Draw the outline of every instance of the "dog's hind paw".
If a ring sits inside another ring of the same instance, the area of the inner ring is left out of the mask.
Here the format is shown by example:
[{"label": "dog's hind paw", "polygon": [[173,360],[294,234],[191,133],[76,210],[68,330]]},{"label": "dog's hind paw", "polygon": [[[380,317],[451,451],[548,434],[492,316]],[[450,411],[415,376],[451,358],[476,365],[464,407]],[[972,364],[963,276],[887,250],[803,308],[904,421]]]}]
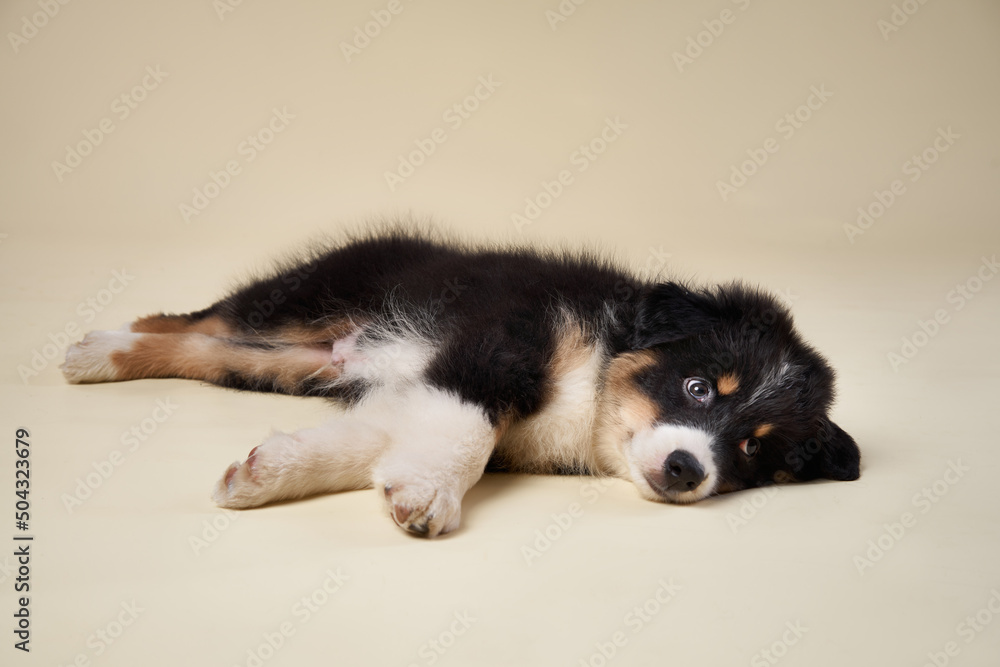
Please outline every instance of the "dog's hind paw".
[{"label": "dog's hind paw", "polygon": [[67,350],[65,360],[60,367],[67,381],[74,384],[108,382],[119,380],[119,371],[114,364],[111,356],[116,352],[126,352],[130,350],[138,336],[124,331],[92,331],[85,336],[83,340],[70,346]]}]

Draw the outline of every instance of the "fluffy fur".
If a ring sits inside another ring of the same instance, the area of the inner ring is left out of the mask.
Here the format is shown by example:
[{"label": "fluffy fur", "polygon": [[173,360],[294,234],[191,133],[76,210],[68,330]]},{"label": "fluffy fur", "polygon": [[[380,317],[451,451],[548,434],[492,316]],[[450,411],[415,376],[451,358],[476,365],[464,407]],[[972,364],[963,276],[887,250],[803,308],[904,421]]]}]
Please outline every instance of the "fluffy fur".
[{"label": "fluffy fur", "polygon": [[686,504],[712,495],[783,481],[858,478],[860,454],[854,440],[827,418],[833,395],[833,371],[796,333],[788,311],[766,293],[736,283],[698,291],[673,282],[652,283],[596,257],[513,248],[468,248],[418,235],[391,232],[355,239],[251,282],[204,310],[184,315],[153,315],[113,332],[92,332],[68,351],[63,371],[71,383],[174,377],[208,381],[224,387],[331,398],[349,409],[320,428],[272,435],[222,475],[212,496],[223,507],[248,508],[283,499],[376,486],[394,522],[411,533],[433,537],[458,527],[462,497],[487,469],[619,476],[632,481],[644,498]]}]

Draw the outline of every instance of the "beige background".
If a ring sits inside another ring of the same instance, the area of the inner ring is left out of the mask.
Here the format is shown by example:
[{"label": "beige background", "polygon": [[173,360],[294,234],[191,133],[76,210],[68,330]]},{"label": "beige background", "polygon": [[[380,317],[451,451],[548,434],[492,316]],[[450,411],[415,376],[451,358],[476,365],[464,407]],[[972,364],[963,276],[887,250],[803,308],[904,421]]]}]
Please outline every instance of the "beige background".
[{"label": "beige background", "polygon": [[[558,0],[504,3],[406,0],[341,3],[244,1],[223,12],[221,2],[7,1],[0,8],[3,105],[0,109],[1,400],[4,446],[0,448],[0,554],[13,552],[13,432],[21,425],[32,433],[32,652],[12,649],[14,558],[0,555],[0,663],[17,665],[220,665],[274,665],[650,665],[922,665],[935,658],[953,665],[993,665],[1000,648],[997,404],[1000,285],[988,260],[1000,249],[1000,7],[993,1],[699,2],[586,2],[551,27]],[[730,495],[685,508],[647,503],[624,481],[597,488],[578,478],[488,477],[468,495],[461,531],[435,542],[408,538],[383,517],[374,492],[342,494],[227,516],[211,505],[207,493],[219,474],[269,432],[316,423],[327,409],[322,402],[235,393],[175,380],[81,387],[65,386],[56,368],[64,346],[88,329],[110,328],[153,311],[205,307],[241,274],[318,235],[394,214],[426,218],[474,238],[581,244],[612,251],[636,268],[707,282],[741,277],[785,294],[803,331],[840,370],[836,420],[857,438],[864,452],[862,480]],[[394,190],[384,176],[438,128],[443,142]],[[238,171],[203,211],[186,222],[181,211],[232,160]],[[569,185],[527,226],[511,222],[564,169]],[[293,116],[251,162],[240,144],[268,127],[275,110]],[[621,132],[583,172],[577,151],[600,135],[609,118]],[[723,200],[717,184],[762,150],[769,159]],[[342,48],[373,20],[390,21],[348,60]],[[892,197],[892,204],[859,236],[844,228]],[[455,104],[476,106],[457,128],[447,113]],[[894,369],[889,354],[903,354],[904,338],[921,346]],[[68,172],[60,168],[71,148],[88,153]],[[140,442],[121,438],[133,428],[149,430]],[[349,576],[335,593],[329,573]]]}]

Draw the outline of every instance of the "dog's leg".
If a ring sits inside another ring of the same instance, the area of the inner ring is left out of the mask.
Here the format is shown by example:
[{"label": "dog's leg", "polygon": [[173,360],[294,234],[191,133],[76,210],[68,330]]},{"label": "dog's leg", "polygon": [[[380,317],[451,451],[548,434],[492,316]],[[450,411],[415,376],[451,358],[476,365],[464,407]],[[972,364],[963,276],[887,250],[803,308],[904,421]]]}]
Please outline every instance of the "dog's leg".
[{"label": "dog's leg", "polygon": [[343,417],[333,419],[324,426],[292,434],[275,434],[251,452],[246,462],[232,464],[217,484],[212,496],[219,505],[232,508],[248,508],[283,499],[376,486],[387,502],[389,514],[398,525],[413,533],[432,537],[455,529],[459,525],[462,496],[481,477],[496,441],[496,431],[480,408],[462,401],[446,391],[420,386],[399,393],[375,395]]},{"label": "dog's leg", "polygon": [[182,378],[200,380],[227,387],[295,394],[307,394],[338,379],[341,367],[335,361],[332,352],[332,343],[311,345],[303,344],[268,347],[250,345],[202,333],[143,333],[122,330],[118,331],[94,331],[68,350],[62,369],[67,380],[74,383],[112,382],[148,378]]},{"label": "dog's leg", "polygon": [[295,394],[327,393],[321,390],[339,377],[344,356],[332,354],[334,343],[349,337],[359,329],[346,318],[334,319],[318,324],[286,324],[250,331],[209,310],[183,315],[154,315],[140,319],[116,331],[91,331],[83,340],[69,348],[62,369],[67,380],[73,383],[111,382],[147,378],[181,378],[201,380],[232,388]]},{"label": "dog's leg", "polygon": [[134,333],[176,334],[197,333],[220,338],[232,338],[237,337],[234,328],[223,318],[212,313],[210,309],[199,312],[179,315],[171,314],[158,314],[144,317],[122,328],[122,330]]},{"label": "dog's leg", "polygon": [[358,330],[358,326],[347,316],[332,316],[318,323],[291,323],[275,324],[267,323],[257,328],[251,328],[246,322],[241,325],[230,317],[213,314],[211,309],[200,312],[182,315],[160,314],[144,317],[124,327],[122,331],[134,333],[169,334],[185,334],[196,333],[249,345],[266,346],[294,346],[322,344],[345,337]]},{"label": "dog's leg", "polygon": [[403,529],[415,534],[433,537],[453,530],[459,526],[463,496],[481,477],[497,439],[497,429],[491,425],[482,409],[442,390],[426,387],[415,387],[403,396],[403,401],[388,418],[392,420],[391,443],[374,469],[373,482],[377,491],[383,494],[391,517]]},{"label": "dog's leg", "polygon": [[381,425],[362,414],[348,414],[333,418],[318,428],[301,430],[293,434],[275,433],[251,451],[246,461],[231,464],[213,489],[213,500],[222,507],[241,509],[255,507],[274,501],[301,498],[318,494],[366,488],[371,486],[373,466],[389,444],[389,434]]}]

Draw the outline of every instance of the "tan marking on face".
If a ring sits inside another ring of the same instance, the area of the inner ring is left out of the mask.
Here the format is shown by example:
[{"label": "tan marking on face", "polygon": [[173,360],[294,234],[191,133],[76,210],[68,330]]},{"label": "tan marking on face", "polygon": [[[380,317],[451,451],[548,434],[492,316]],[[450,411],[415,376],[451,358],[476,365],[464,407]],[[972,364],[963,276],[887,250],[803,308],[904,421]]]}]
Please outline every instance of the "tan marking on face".
[{"label": "tan marking on face", "polygon": [[757,427],[753,433],[754,437],[760,438],[765,436],[769,434],[774,428],[773,424],[767,423],[761,425]]},{"label": "tan marking on face", "polygon": [[594,448],[595,461],[600,474],[607,474],[626,479],[631,479],[626,451],[628,444],[636,433],[650,428],[654,425],[658,415],[658,410],[654,402],[639,389],[635,379],[638,374],[656,363],[656,356],[650,349],[624,353],[612,358],[605,371],[603,384],[600,391],[600,403]]},{"label": "tan marking on face", "polygon": [[607,400],[618,407],[618,415],[622,425],[632,432],[651,426],[656,418],[658,411],[653,401],[639,390],[636,380],[638,373],[654,364],[656,360],[652,351],[644,350],[636,352],[629,352],[614,358],[608,368],[604,390]]},{"label": "tan marking on face", "polygon": [[725,396],[730,395],[736,392],[739,387],[739,379],[733,374],[727,374],[719,376],[716,383],[718,394]]}]

